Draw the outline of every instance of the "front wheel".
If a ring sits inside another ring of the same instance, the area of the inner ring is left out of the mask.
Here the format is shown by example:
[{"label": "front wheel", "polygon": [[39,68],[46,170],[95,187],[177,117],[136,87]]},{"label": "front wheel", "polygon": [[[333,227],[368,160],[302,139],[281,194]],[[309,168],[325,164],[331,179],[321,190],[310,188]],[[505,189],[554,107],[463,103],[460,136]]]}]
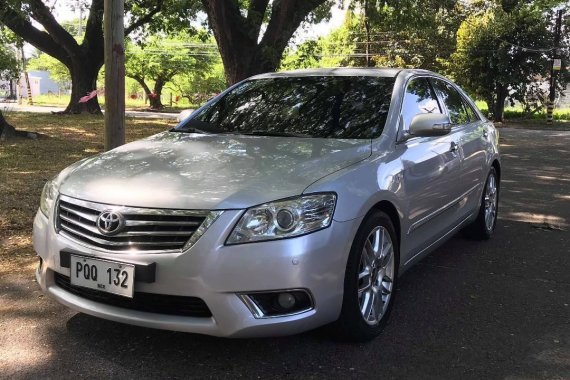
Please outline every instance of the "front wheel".
[{"label": "front wheel", "polygon": [[498,212],[499,190],[499,185],[498,176],[496,170],[492,167],[488,175],[482,197],[477,218],[474,222],[465,229],[465,232],[468,237],[480,240],[487,240],[491,238],[496,226]]},{"label": "front wheel", "polygon": [[358,230],[349,255],[345,277],[343,304],[341,314],[339,318],[334,325],[336,334],[342,338],[357,341],[368,341],[380,334],[388,319],[395,295],[399,260],[399,249],[394,227],[388,215],[380,211],[375,211],[367,217]]}]

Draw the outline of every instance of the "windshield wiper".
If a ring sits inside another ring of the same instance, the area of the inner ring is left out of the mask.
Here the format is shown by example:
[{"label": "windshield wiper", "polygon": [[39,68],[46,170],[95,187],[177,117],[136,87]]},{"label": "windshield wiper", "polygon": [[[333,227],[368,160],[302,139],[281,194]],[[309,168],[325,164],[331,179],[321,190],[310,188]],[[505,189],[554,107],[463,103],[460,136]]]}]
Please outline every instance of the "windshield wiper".
[{"label": "windshield wiper", "polygon": [[200,121],[195,119],[189,120],[183,125],[170,130],[172,132],[190,133],[211,134],[223,133],[224,131],[221,129],[211,125],[210,123]]},{"label": "windshield wiper", "polygon": [[264,136],[287,137],[291,137],[308,138],[312,137],[311,135],[294,133],[284,132],[270,131],[256,130],[252,130],[254,131],[233,132],[236,134],[248,135],[259,136]]},{"label": "windshield wiper", "polygon": [[189,133],[190,133],[208,134],[212,132],[209,132],[199,129],[195,128],[182,128],[178,129],[174,128],[170,130],[170,132]]}]

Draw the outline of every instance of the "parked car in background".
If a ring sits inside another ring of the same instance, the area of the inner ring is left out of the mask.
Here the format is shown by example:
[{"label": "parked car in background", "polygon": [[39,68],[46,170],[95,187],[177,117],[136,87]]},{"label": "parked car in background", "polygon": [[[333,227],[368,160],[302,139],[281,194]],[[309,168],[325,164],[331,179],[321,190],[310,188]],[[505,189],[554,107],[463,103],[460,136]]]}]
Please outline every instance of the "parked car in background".
[{"label": "parked car in background", "polygon": [[257,75],[229,88],[184,119],[176,128],[83,160],[67,168],[45,185],[34,224],[33,245],[40,258],[36,276],[42,289],[64,305],[88,314],[133,325],[229,337],[248,337],[292,334],[331,324],[335,333],[353,340],[367,340],[379,335],[388,318],[396,296],[398,279],[402,273],[462,228],[478,239],[490,239],[496,224],[501,170],[497,131],[459,87],[440,75],[421,70],[379,69],[318,69]]}]

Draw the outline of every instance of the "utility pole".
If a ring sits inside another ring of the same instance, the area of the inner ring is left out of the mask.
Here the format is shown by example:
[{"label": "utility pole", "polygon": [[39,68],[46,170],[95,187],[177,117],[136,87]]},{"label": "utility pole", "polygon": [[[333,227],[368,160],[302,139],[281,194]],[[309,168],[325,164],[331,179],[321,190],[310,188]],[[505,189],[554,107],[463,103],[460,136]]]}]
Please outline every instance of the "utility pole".
[{"label": "utility pole", "polygon": [[555,30],[554,43],[554,47],[552,56],[551,71],[550,75],[549,98],[547,105],[547,124],[553,124],[553,114],[555,97],[556,87],[556,77],[557,73],[560,69],[560,66],[555,66],[555,60],[559,59],[559,52],[561,35],[562,19],[563,12],[561,8],[557,12],[557,16]]},{"label": "utility pole", "polygon": [[104,41],[105,63],[105,150],[110,150],[125,143],[125,66],[124,33],[124,0],[104,0]]}]

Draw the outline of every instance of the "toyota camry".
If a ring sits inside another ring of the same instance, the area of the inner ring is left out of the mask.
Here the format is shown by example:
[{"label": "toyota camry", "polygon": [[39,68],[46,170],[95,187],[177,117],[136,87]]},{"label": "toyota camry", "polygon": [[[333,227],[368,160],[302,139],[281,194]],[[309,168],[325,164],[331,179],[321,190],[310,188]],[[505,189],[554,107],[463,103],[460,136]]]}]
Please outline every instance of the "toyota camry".
[{"label": "toyota camry", "polygon": [[257,75],[234,85],[182,120],[175,128],[77,162],[46,183],[34,224],[33,241],[39,260],[36,277],[42,289],[60,303],[81,312],[114,321],[141,326],[228,337],[252,337],[294,334],[329,324],[335,334],[354,340],[369,340],[381,333],[397,296],[398,278],[409,268],[461,229],[473,238],[489,239],[495,229],[501,171],[497,132],[465,92],[445,77],[419,69],[345,69],[305,70]]}]

